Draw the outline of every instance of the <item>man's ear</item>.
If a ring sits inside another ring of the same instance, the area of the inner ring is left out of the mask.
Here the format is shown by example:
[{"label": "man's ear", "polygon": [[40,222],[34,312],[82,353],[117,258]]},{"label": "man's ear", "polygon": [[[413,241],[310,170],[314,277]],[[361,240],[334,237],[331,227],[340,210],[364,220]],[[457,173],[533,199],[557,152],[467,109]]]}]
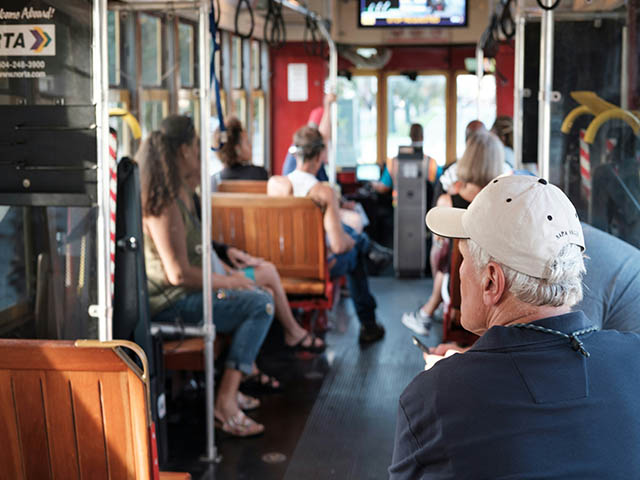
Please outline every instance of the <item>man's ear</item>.
[{"label": "man's ear", "polygon": [[503,269],[495,262],[490,262],[485,269],[482,280],[482,289],[483,303],[488,306],[493,306],[498,304],[501,300],[506,292],[506,280]]}]

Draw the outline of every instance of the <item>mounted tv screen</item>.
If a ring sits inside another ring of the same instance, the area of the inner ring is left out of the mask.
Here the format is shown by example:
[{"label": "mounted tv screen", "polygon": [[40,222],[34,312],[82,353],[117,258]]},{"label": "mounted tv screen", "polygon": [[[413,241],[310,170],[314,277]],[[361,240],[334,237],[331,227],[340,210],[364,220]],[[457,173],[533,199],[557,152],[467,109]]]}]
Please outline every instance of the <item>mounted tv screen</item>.
[{"label": "mounted tv screen", "polygon": [[359,26],[364,27],[444,27],[467,26],[467,0],[359,0]]}]

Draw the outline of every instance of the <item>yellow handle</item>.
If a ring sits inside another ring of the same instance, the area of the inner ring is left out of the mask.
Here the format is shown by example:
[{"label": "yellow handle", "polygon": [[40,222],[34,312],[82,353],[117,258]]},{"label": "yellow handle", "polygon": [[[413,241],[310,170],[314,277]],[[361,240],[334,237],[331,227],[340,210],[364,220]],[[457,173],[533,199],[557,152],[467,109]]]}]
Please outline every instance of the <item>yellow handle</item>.
[{"label": "yellow handle", "polygon": [[640,131],[640,121],[630,112],[619,108],[615,108],[604,112],[596,116],[594,120],[589,125],[585,133],[584,139],[587,143],[592,144],[600,127],[606,122],[612,119],[621,119],[630,126],[636,136]]},{"label": "yellow handle", "polygon": [[580,116],[587,114],[594,115],[586,105],[581,105],[571,110],[564,120],[561,127],[561,132],[565,134],[571,133],[570,132],[576,119]]},{"label": "yellow handle", "polygon": [[123,118],[123,120],[128,126],[132,132],[134,139],[140,139],[142,135],[141,129],[139,123],[135,117],[128,111],[124,109],[120,108],[111,108],[109,111],[109,116],[118,116]]}]

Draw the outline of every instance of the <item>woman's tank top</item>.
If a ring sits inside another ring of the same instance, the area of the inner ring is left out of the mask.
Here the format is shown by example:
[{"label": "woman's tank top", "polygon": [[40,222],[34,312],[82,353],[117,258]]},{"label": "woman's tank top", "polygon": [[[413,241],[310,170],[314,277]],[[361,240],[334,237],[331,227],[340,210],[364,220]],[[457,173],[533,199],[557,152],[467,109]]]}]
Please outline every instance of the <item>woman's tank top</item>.
[{"label": "woman's tank top", "polygon": [[[152,316],[171,306],[171,303],[179,299],[189,292],[185,287],[171,285],[168,280],[161,260],[152,238],[144,233],[144,245],[148,292],[151,315]],[[182,200],[176,199],[185,228],[187,253],[189,262],[192,266],[202,267],[202,253],[201,226],[200,222],[194,214],[190,212]],[[224,268],[216,253],[212,250],[212,269],[214,273],[225,274]]]}]

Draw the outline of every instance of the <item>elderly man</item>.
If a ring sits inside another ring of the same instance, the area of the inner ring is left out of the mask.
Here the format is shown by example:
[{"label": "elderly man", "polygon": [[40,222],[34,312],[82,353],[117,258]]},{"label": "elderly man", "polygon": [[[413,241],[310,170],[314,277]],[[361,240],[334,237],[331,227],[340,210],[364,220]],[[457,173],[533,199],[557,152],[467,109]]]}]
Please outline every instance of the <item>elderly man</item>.
[{"label": "elderly man", "polygon": [[598,330],[582,312],[570,310],[582,298],[583,233],[573,205],[559,189],[536,177],[514,176],[496,179],[483,189],[466,211],[443,207],[431,210],[426,218],[429,228],[438,235],[463,239],[459,245],[464,258],[461,268],[462,326],[482,336],[469,351],[440,360],[432,369],[419,375],[401,395],[394,453],[390,473],[392,479],[439,478],[494,478],[620,479],[637,478],[640,471],[640,417],[636,411],[640,394],[640,335]]}]

